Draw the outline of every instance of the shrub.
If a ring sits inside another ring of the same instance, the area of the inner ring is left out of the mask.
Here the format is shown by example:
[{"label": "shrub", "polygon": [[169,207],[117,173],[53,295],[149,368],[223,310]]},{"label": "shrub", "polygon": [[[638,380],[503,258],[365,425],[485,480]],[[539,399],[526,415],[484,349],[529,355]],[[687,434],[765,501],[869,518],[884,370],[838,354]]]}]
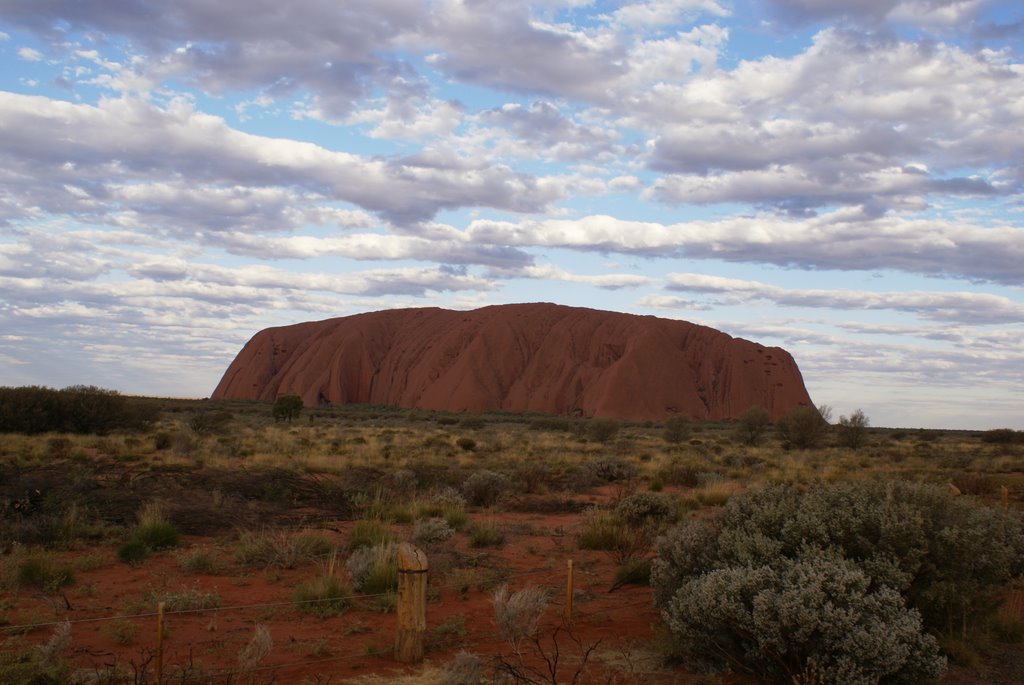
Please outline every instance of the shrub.
[{"label": "shrub", "polygon": [[239,669],[244,672],[252,672],[270,652],[273,646],[273,641],[268,629],[263,624],[255,624],[253,636],[247,644],[239,650],[238,657]]},{"label": "shrub", "polygon": [[381,522],[373,520],[359,520],[354,525],[350,536],[349,549],[353,551],[365,547],[371,547],[391,541],[394,537],[389,528]]},{"label": "shrub", "polygon": [[67,437],[60,436],[47,439],[46,448],[47,456],[56,459],[65,459],[70,456],[73,443]]},{"label": "shrub", "polygon": [[785,416],[779,419],[776,425],[776,431],[785,445],[801,449],[808,449],[818,446],[825,434],[828,425],[817,408],[810,407],[798,407]]},{"label": "shrub", "polygon": [[859,408],[850,417],[840,416],[838,428],[838,435],[840,444],[854,450],[858,449],[864,445],[867,437],[867,429],[869,424],[869,420]]},{"label": "shrub", "polygon": [[623,561],[616,569],[614,587],[616,588],[625,585],[638,585],[645,586],[650,584],[650,580],[652,561],[651,559],[634,558]]},{"label": "shrub", "polygon": [[166,612],[196,611],[216,608],[220,606],[220,596],[216,591],[206,592],[195,585],[190,587],[182,586],[176,591],[168,589],[148,592],[142,599],[140,608],[156,607],[159,603],[164,602]]},{"label": "shrub", "polygon": [[290,539],[289,550],[296,563],[303,561],[313,561],[325,558],[336,551],[336,547],[333,541],[326,535],[314,530],[302,530]]},{"label": "shrub", "polygon": [[496,589],[491,598],[492,605],[495,611],[495,620],[500,635],[514,646],[518,645],[524,640],[536,634],[540,619],[548,604],[548,593],[546,589],[535,586],[530,586],[510,593],[508,586],[504,584]]},{"label": "shrub", "polygon": [[183,551],[176,556],[177,565],[183,572],[193,574],[215,574],[220,570],[215,556],[210,550],[199,547],[193,547],[186,551]]},{"label": "shrub", "polygon": [[616,513],[621,519],[634,526],[642,525],[650,521],[658,521],[666,519],[672,513],[672,508],[667,500],[662,496],[648,492],[638,492],[623,498],[616,506]]},{"label": "shrub", "polygon": [[1016,431],[1012,429],[1004,428],[984,431],[980,437],[981,441],[986,443],[1003,445],[1024,444],[1024,431]]},{"label": "shrub", "polygon": [[0,433],[18,433],[35,434],[48,432],[88,433],[105,434],[118,429],[140,430],[156,420],[156,413],[149,407],[127,399],[115,391],[103,389],[93,386],[72,386],[59,390],[36,386],[11,388],[0,387]]},{"label": "shrub", "polygon": [[552,471],[548,465],[540,461],[535,461],[531,460],[518,463],[515,467],[514,476],[517,483],[523,492],[528,493],[538,493],[543,491],[550,480],[552,476]]},{"label": "shrub", "polygon": [[296,419],[300,416],[304,406],[302,398],[297,395],[282,395],[275,400],[272,409],[272,415],[275,421],[286,421],[290,422]]},{"label": "shrub", "polygon": [[619,519],[609,512],[593,509],[584,515],[581,527],[576,537],[577,546],[581,549],[594,550],[615,551],[629,547],[634,536],[633,532]]},{"label": "shrub", "polygon": [[475,451],[477,445],[476,441],[472,438],[466,437],[461,437],[456,440],[456,445],[464,451]]},{"label": "shrub", "polygon": [[118,558],[123,562],[131,566],[139,566],[149,556],[149,549],[145,544],[135,541],[130,541],[120,546],[117,551]]},{"label": "shrub", "polygon": [[586,462],[584,466],[585,470],[597,480],[605,482],[614,482],[632,479],[637,475],[637,468],[632,464],[619,457],[608,457],[599,458]]},{"label": "shrub", "polygon": [[466,502],[460,493],[449,486],[434,494],[428,502],[422,502],[417,505],[416,514],[420,517],[442,517],[447,524],[455,530],[459,530],[464,527],[468,520],[468,516],[465,511]]},{"label": "shrub", "polygon": [[15,564],[15,582],[18,587],[25,588],[31,588],[47,592],[55,592],[62,586],[72,584],[74,580],[74,572],[69,566],[57,564],[51,554],[42,552],[34,552],[23,555]]},{"label": "shrub", "polygon": [[472,548],[495,547],[501,545],[504,540],[504,536],[493,520],[475,525],[470,533],[469,543]]},{"label": "shrub", "polygon": [[320,618],[326,618],[338,615],[351,605],[351,590],[343,581],[333,574],[321,574],[296,586],[293,595],[299,611],[311,614]]},{"label": "shrub", "polygon": [[199,435],[212,435],[224,431],[234,418],[231,412],[225,409],[203,408],[193,416],[189,423],[189,426],[193,432]]},{"label": "shrub", "polygon": [[354,551],[346,562],[346,568],[354,587],[359,591],[366,594],[380,594],[397,590],[398,577],[397,554],[398,546],[394,543],[389,542],[371,547],[363,547]]},{"label": "shrub", "polygon": [[132,541],[143,544],[150,550],[158,550],[176,547],[179,541],[179,533],[176,527],[166,519],[161,508],[155,504],[150,504],[145,507],[140,514],[138,523],[132,533]]},{"label": "shrub", "polygon": [[440,543],[446,541],[452,537],[454,533],[454,529],[442,518],[438,517],[433,517],[428,519],[417,521],[412,532],[411,539],[415,544],[422,546]]},{"label": "shrub", "polygon": [[586,435],[591,439],[601,443],[608,443],[618,432],[620,427],[618,422],[611,419],[593,419],[586,424]]},{"label": "shrub", "polygon": [[663,439],[670,444],[679,444],[688,439],[691,431],[690,422],[687,417],[681,415],[677,415],[671,417],[664,422]]},{"label": "shrub", "polygon": [[735,438],[745,445],[752,446],[758,445],[770,426],[770,416],[767,410],[758,406],[751,406],[740,414],[735,430]]},{"label": "shrub", "polygon": [[412,498],[416,492],[418,483],[416,475],[413,471],[406,469],[400,469],[392,473],[390,478],[392,490],[396,497],[408,500]]},{"label": "shrub", "polygon": [[105,635],[117,644],[121,646],[127,646],[133,644],[139,631],[139,626],[127,619],[116,619],[102,625],[101,630]]},{"label": "shrub", "polygon": [[872,588],[871,578],[852,563],[833,555],[798,559],[783,559],[770,566],[738,566],[722,568],[685,580],[663,611],[669,626],[692,659],[709,661],[714,665],[739,664],[769,683],[800,682],[810,671],[816,671],[822,682],[867,685],[877,683],[912,684],[939,679],[945,668],[935,637],[922,633],[920,614],[905,607],[898,592],[888,587]]},{"label": "shrub", "polygon": [[507,492],[511,486],[510,479],[503,474],[484,469],[471,474],[463,484],[463,492],[468,503],[475,506],[490,506],[497,503]]},{"label": "shrub", "polygon": [[441,685],[479,685],[482,678],[482,659],[476,655],[462,650],[453,659],[444,666],[442,676]]},{"label": "shrub", "polygon": [[[888,617],[907,629],[918,620],[930,634],[971,633],[991,620],[996,603],[990,601],[1024,566],[1024,541],[1020,520],[968,501],[949,497],[944,488],[899,482],[888,484],[858,483],[813,487],[806,492],[790,487],[777,486],[735,496],[711,522],[688,521],[675,527],[662,539],[651,571],[655,600],[669,621],[676,620],[681,628],[693,619],[682,617],[682,603],[674,600],[681,593],[694,600],[700,578],[717,577],[720,591],[756,591],[761,612],[780,612],[770,604],[798,595],[795,578],[816,568],[823,578],[847,578],[849,582],[815,586],[824,595],[810,605],[824,611],[827,601]],[[899,594],[912,615],[897,615],[883,588]],[[871,633],[874,617],[847,618]],[[692,632],[680,629],[678,634],[684,646],[691,644]],[[870,654],[850,654],[846,657],[871,663]],[[863,574],[872,591],[853,590],[863,585],[857,574]],[[913,668],[930,673],[929,657]],[[808,626],[825,618],[807,616]]]}]

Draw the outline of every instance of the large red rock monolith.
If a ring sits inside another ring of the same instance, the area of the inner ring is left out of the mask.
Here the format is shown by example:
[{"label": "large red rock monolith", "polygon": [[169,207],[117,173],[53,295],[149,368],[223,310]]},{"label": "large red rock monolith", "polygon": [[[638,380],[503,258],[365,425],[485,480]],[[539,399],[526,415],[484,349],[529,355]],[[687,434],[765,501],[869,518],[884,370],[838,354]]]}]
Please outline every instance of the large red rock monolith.
[{"label": "large red rock monolith", "polygon": [[677,413],[696,419],[733,419],[750,406],[762,406],[776,419],[798,406],[812,406],[798,367],[788,352],[730,336],[714,329],[683,321],[540,303],[490,306],[471,311],[453,311],[435,308],[389,310],[267,329],[256,334],[234,359],[211,397],[215,399],[273,400],[283,394],[299,394],[307,405],[359,403],[462,412],[507,411],[658,421]]}]

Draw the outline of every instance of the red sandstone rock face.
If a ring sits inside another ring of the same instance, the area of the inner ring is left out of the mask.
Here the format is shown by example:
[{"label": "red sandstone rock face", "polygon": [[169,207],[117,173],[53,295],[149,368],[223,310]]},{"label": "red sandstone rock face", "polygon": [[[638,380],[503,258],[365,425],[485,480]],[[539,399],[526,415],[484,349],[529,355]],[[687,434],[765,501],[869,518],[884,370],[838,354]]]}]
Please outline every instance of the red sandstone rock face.
[{"label": "red sandstone rock face", "polygon": [[754,404],[766,408],[774,419],[811,402],[795,362],[788,352],[732,337],[714,329],[682,321],[539,303],[493,306],[471,311],[452,311],[435,308],[390,310],[263,330],[255,335],[235,358],[211,397],[215,399],[273,400],[281,394],[299,394],[308,406],[320,403],[368,403],[435,410],[479,412],[496,410],[657,421],[677,413],[696,419],[732,419]]}]

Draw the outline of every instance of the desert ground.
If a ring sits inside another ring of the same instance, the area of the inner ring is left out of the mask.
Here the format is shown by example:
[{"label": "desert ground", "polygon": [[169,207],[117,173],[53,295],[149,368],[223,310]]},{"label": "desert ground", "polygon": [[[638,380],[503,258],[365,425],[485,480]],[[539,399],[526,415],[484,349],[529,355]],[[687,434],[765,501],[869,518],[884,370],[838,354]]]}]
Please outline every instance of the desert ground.
[{"label": "desert ground", "polygon": [[[682,520],[711,519],[733,498],[771,484],[810,489],[827,483],[908,481],[937,484],[957,498],[1019,519],[1024,486],[1024,448],[1013,433],[863,428],[854,440],[838,426],[825,426],[810,447],[795,447],[770,427],[753,442],[740,434],[738,422],[623,422],[505,414],[453,414],[368,406],[306,408],[289,420],[275,420],[269,403],[138,398],[156,420],[144,429],[92,434],[0,434],[0,681],[12,683],[156,683],[219,683],[755,683],[761,680],[739,668],[707,669],[686,658],[652,598],[649,568],[661,535]],[[958,626],[937,638],[949,665],[942,684],[1015,683],[1023,681],[1024,584],[1012,577],[999,587],[987,623]],[[424,661],[405,665],[394,660],[396,617],[394,543],[413,543],[428,556]],[[623,503],[658,501],[657,516],[631,520]]]}]

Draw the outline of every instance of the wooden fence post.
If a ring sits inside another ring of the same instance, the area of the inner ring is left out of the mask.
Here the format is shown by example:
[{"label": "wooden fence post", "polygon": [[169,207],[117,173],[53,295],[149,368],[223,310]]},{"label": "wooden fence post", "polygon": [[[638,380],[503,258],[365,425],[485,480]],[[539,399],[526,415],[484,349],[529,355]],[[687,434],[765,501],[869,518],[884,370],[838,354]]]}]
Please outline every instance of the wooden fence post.
[{"label": "wooden fence post", "polygon": [[161,601],[157,607],[157,630],[156,663],[156,682],[158,685],[163,682],[163,649],[164,619],[165,603]]},{"label": "wooden fence post", "polygon": [[566,593],[564,609],[564,622],[567,626],[572,624],[573,610],[574,584],[574,572],[573,559],[567,560],[567,574]]},{"label": "wooden fence post", "polygon": [[394,656],[397,661],[404,663],[417,663],[423,659],[426,627],[425,607],[428,564],[426,554],[421,550],[408,543],[400,543],[398,551],[398,589],[397,622]]}]

